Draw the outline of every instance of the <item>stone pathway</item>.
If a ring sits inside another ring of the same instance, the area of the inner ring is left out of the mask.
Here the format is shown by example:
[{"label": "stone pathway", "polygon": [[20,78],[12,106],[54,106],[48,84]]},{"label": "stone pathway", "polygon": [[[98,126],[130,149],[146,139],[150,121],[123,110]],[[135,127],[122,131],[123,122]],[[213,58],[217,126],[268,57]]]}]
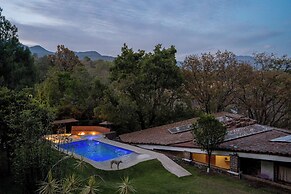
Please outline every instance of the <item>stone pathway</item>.
[{"label": "stone pathway", "polygon": [[[135,159],[137,163],[148,160],[153,159],[158,159],[162,164],[166,170],[175,175],[178,177],[190,176],[192,174],[186,170],[169,158],[163,154],[148,150],[144,149],[134,146],[118,142],[107,139],[102,138],[98,138],[98,141],[109,144],[119,147],[127,149],[133,151],[138,154],[140,154],[140,155],[141,158],[139,160],[138,155],[136,159]],[[120,169],[124,169],[124,166],[123,166],[127,161],[123,162],[125,163],[120,164]],[[120,158],[120,160],[123,160],[123,158]]]}]

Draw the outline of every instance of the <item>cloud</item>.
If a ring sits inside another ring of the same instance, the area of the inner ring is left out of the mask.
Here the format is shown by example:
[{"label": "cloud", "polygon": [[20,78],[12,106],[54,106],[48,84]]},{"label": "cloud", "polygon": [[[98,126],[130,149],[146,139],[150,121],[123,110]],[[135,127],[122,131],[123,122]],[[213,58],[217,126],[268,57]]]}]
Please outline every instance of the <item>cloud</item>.
[{"label": "cloud", "polygon": [[[193,1],[183,0],[178,1],[162,0],[133,1],[123,0],[92,0],[82,1],[72,0],[68,1],[62,0],[16,0],[12,1],[4,1],[2,6],[4,15],[18,26],[20,39],[31,43],[35,42],[49,49],[55,49],[57,44],[64,44],[72,50],[96,50],[102,54],[117,55],[124,42],[135,49],[152,50],[156,44],[161,43],[165,46],[175,45],[178,51],[177,58],[182,61],[186,55],[227,49],[239,54],[250,54],[255,50],[267,49],[271,51],[276,48],[278,52],[290,52],[290,48],[287,44],[291,28],[290,21],[291,13],[280,11],[288,5],[279,4],[278,12],[274,12],[277,18],[284,18],[280,20],[272,19],[269,10],[275,6],[267,1],[263,3],[253,0],[238,1],[218,0]],[[274,45],[268,49],[264,45]]]},{"label": "cloud", "polygon": [[35,10],[35,6],[30,6],[29,7],[30,3],[26,4],[23,4],[23,1],[20,1],[16,0],[16,4],[12,4],[10,3],[5,6],[4,13],[6,8],[9,12],[8,13],[8,18],[11,18],[12,22],[23,24],[38,25],[58,26],[62,26],[67,25],[66,21],[60,18],[56,18],[45,15],[42,12],[38,11],[33,11]]}]

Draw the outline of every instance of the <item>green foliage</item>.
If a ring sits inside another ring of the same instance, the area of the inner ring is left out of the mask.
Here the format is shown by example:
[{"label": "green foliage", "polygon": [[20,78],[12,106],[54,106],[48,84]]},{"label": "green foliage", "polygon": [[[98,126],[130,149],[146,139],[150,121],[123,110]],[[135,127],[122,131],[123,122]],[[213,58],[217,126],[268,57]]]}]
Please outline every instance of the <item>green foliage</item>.
[{"label": "green foliage", "polygon": [[75,166],[74,164],[75,168],[81,169],[79,170],[83,171],[86,167],[87,169],[87,163],[85,162],[83,157],[81,157],[80,161],[78,158],[76,161]]},{"label": "green foliage", "polygon": [[203,115],[198,119],[197,123],[193,124],[193,130],[192,130],[196,143],[201,146],[202,150],[206,151],[208,155],[208,168],[210,168],[210,160],[213,149],[214,151],[218,146],[218,145],[224,141],[224,138],[227,132],[226,127],[211,115]]},{"label": "green foliage", "polygon": [[91,77],[87,71],[84,67],[76,67],[72,72],[65,71],[61,71],[55,68],[51,68],[48,73],[46,80],[37,86],[37,98],[43,103],[50,107],[54,108],[59,118],[69,117],[80,118],[91,118],[93,115],[93,110],[97,105],[103,93],[104,87],[102,83],[96,78]]},{"label": "green foliage", "polygon": [[118,192],[120,194],[126,194],[135,193],[136,191],[131,182],[129,179],[129,177],[124,177],[122,180],[122,182],[118,184],[117,188],[118,187],[117,193]]},{"label": "green foliage", "polygon": [[95,111],[98,116],[111,121],[118,125],[131,130],[142,129],[162,123],[162,121],[174,119],[170,117],[178,108],[180,112],[182,108],[187,107],[186,103],[182,100],[183,87],[182,89],[183,78],[179,69],[176,65],[176,61],[175,57],[176,49],[172,46],[167,49],[161,47],[161,45],[157,45],[153,51],[154,52],[147,53],[144,51],[140,50],[136,52],[124,45],[122,52],[115,60],[110,72],[110,78],[111,82],[103,102],[102,106],[96,108]]},{"label": "green foliage", "polygon": [[48,56],[44,56],[39,58],[38,57],[34,57],[34,63],[36,68],[37,82],[38,83],[39,83],[43,82],[46,78],[48,71],[49,73],[50,68],[54,66],[54,65],[50,59],[50,57]]},{"label": "green foliage", "polygon": [[[103,73],[109,72],[109,64],[97,61],[85,60],[81,63],[75,54],[67,48],[62,45],[60,45],[55,55],[38,59],[38,64],[44,66],[46,70],[40,70],[39,80],[44,79],[41,83],[36,86],[37,99],[48,107],[54,109],[58,118],[64,118],[73,117],[79,119],[91,119],[94,115],[93,111],[95,107],[97,107],[101,100],[105,86],[102,82],[105,83],[108,76],[102,77]],[[99,69],[99,65],[104,66]]]},{"label": "green foliage", "polygon": [[25,90],[17,92],[4,88],[0,88],[0,101],[3,101],[5,106],[1,107],[0,119],[2,124],[1,131],[1,139],[5,145],[3,149],[7,152],[9,165],[11,165],[13,174],[16,182],[20,183],[27,192],[35,189],[36,182],[43,178],[52,162],[50,144],[43,139],[43,135],[47,134],[50,130],[50,124],[54,118],[52,113],[33,98],[29,90]]},{"label": "green foliage", "polygon": [[0,38],[1,42],[8,42],[13,41],[18,42],[17,28],[16,26],[11,24],[2,14],[2,8],[0,8],[0,19],[1,29]]},{"label": "green foliage", "polygon": [[36,77],[36,71],[33,63],[33,59],[30,52],[28,48],[26,48],[19,43],[17,34],[17,30],[16,26],[11,24],[2,14],[2,9],[0,8],[0,57],[0,86],[5,86],[9,88],[15,89],[19,89],[32,86],[34,84]]},{"label": "green foliage", "polygon": [[105,87],[99,80],[98,77],[91,76],[85,67],[81,63],[72,51],[62,46],[58,46],[58,51],[54,56],[50,56],[52,64],[47,73],[46,78],[42,83],[38,84],[36,88],[37,94],[37,99],[47,106],[53,108],[56,112],[58,118],[74,117],[79,119],[81,118],[85,119],[92,118],[94,114],[93,110],[98,104],[103,94]]},{"label": "green foliage", "polygon": [[[99,185],[102,192],[99,193],[110,194],[116,193],[116,187],[120,182],[120,177],[130,177],[134,182],[134,186],[138,193],[145,194],[164,194],[173,193],[177,194],[194,193],[217,193],[217,192],[225,194],[230,193],[240,193],[245,194],[249,193],[256,194],[285,192],[279,190],[276,188],[266,187],[266,185],[254,184],[254,185],[247,181],[234,178],[231,176],[219,173],[215,173],[210,176],[206,175],[203,171],[190,165],[181,165],[189,171],[193,175],[188,177],[179,178],[167,171],[158,160],[152,160],[140,163],[130,168],[117,171],[106,171],[97,169],[91,166],[85,171],[82,172],[74,169],[74,160],[70,158],[69,162],[62,170],[69,169],[70,171],[68,175],[75,173],[81,180],[95,174],[102,176],[106,181]],[[15,190],[19,185],[7,181],[7,177],[0,181],[0,193],[10,194],[21,193],[21,191],[17,192]],[[77,190],[75,193],[79,193]],[[53,177],[56,178],[55,174]]]},{"label": "green foliage", "polygon": [[62,189],[61,193],[64,194],[69,194],[73,193],[78,190],[81,183],[81,180],[77,176],[75,173],[63,179],[62,184]]},{"label": "green foliage", "polygon": [[210,115],[202,115],[198,120],[193,126],[193,132],[196,143],[197,143],[202,146],[202,149],[208,152],[214,150],[220,143],[224,141],[224,137],[226,134],[226,129],[223,125],[223,124],[218,121],[214,116]]},{"label": "green foliage", "polygon": [[51,169],[48,173],[48,177],[47,181],[42,181],[40,184],[40,186],[38,190],[39,194],[54,194],[58,193],[59,189],[60,191],[60,186],[57,180],[52,177],[52,172]]},{"label": "green foliage", "polygon": [[94,194],[100,191],[99,188],[98,183],[97,183],[95,178],[94,176],[90,176],[88,182],[88,184],[83,187],[85,188],[82,188],[80,194]]},{"label": "green foliage", "polygon": [[87,70],[92,77],[98,77],[98,78],[101,82],[102,83],[106,84],[110,81],[109,80],[110,67],[112,67],[113,63],[109,61],[98,60],[94,61],[93,61],[89,58],[84,58],[81,62]]},{"label": "green foliage", "polygon": [[[98,174],[106,181],[99,184],[100,193],[109,194],[118,193],[116,188],[120,182],[120,177],[130,177],[130,180],[134,180],[134,187],[137,191],[137,193],[146,194],[163,194],[174,193],[178,194],[193,193],[217,193],[218,190],[221,193],[258,193],[279,193],[278,189],[271,189],[265,186],[256,184],[254,188],[249,182],[243,180],[235,179],[230,176],[218,173],[215,173],[208,177],[205,172],[190,165],[181,165],[189,171],[193,175],[188,177],[179,178],[167,171],[158,160],[153,160],[140,163],[130,168],[117,171],[108,171],[100,170],[90,166],[84,171],[80,171],[74,168],[75,160],[70,159],[68,164],[64,168],[72,170],[69,174],[74,172],[83,180],[79,188],[83,188],[84,184],[88,185],[88,177]],[[79,193],[78,191],[74,193]]]}]

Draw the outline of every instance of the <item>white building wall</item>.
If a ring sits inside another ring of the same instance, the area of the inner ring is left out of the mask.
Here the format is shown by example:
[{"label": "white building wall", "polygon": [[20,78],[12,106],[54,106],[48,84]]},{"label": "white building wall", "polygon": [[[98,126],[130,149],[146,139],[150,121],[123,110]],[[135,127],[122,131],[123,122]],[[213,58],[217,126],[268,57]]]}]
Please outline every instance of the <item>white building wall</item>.
[{"label": "white building wall", "polygon": [[265,178],[273,181],[274,179],[274,162],[268,161],[266,161],[262,160],[261,163],[261,174],[262,178]]},{"label": "white building wall", "polygon": [[[215,150],[217,151],[213,151],[213,155],[225,155],[238,154],[239,157],[246,158],[250,158],[264,160],[272,161],[289,162],[291,163],[291,157],[265,154],[246,153],[242,152],[225,151],[221,151]],[[206,154],[206,152],[198,148],[186,148],[170,146],[157,145],[141,144],[137,144],[137,146],[142,148],[147,149],[154,150],[152,149],[162,150],[187,152],[196,153],[202,153]]]}]

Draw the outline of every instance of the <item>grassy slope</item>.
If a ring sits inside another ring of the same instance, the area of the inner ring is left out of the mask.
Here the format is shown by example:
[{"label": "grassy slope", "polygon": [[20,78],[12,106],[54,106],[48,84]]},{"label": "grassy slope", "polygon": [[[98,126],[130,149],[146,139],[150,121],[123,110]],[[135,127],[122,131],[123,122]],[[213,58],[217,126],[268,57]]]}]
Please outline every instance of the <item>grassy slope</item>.
[{"label": "grassy slope", "polygon": [[[75,159],[68,159],[60,166],[66,174],[76,173],[83,180],[87,178],[91,175],[98,175],[102,177],[105,182],[100,181],[100,186],[103,194],[115,193],[117,189],[116,186],[124,176],[129,176],[138,193],[145,194],[155,193],[162,194],[174,193],[176,194],[199,193],[234,193],[238,194],[249,193],[275,193],[275,189],[265,188],[257,188],[250,186],[248,182],[237,179],[226,175],[216,174],[208,175],[204,172],[192,166],[186,165],[185,166],[192,174],[192,176],[179,178],[165,170],[159,161],[155,160],[144,162],[128,169],[117,171],[106,171],[98,170],[88,165],[88,167],[82,171],[74,168]],[[12,184],[8,178],[0,182],[0,194],[5,193],[17,193],[17,186]]]},{"label": "grassy slope", "polygon": [[[125,176],[129,176],[138,193],[147,194],[153,193],[164,194],[173,193],[177,194],[196,193],[234,193],[238,194],[245,193],[271,193],[276,191],[269,188],[257,188],[250,186],[248,182],[244,181],[225,175],[218,174],[212,175],[208,175],[192,166],[185,167],[192,173],[192,176],[179,178],[165,170],[157,160],[153,160],[151,161],[143,162],[131,168],[118,171],[107,171],[97,170],[92,167],[90,167],[81,173],[86,176],[97,174],[101,176],[106,182],[101,184],[102,193],[114,193],[116,190],[116,184]],[[75,171],[77,169],[71,169]]]}]

